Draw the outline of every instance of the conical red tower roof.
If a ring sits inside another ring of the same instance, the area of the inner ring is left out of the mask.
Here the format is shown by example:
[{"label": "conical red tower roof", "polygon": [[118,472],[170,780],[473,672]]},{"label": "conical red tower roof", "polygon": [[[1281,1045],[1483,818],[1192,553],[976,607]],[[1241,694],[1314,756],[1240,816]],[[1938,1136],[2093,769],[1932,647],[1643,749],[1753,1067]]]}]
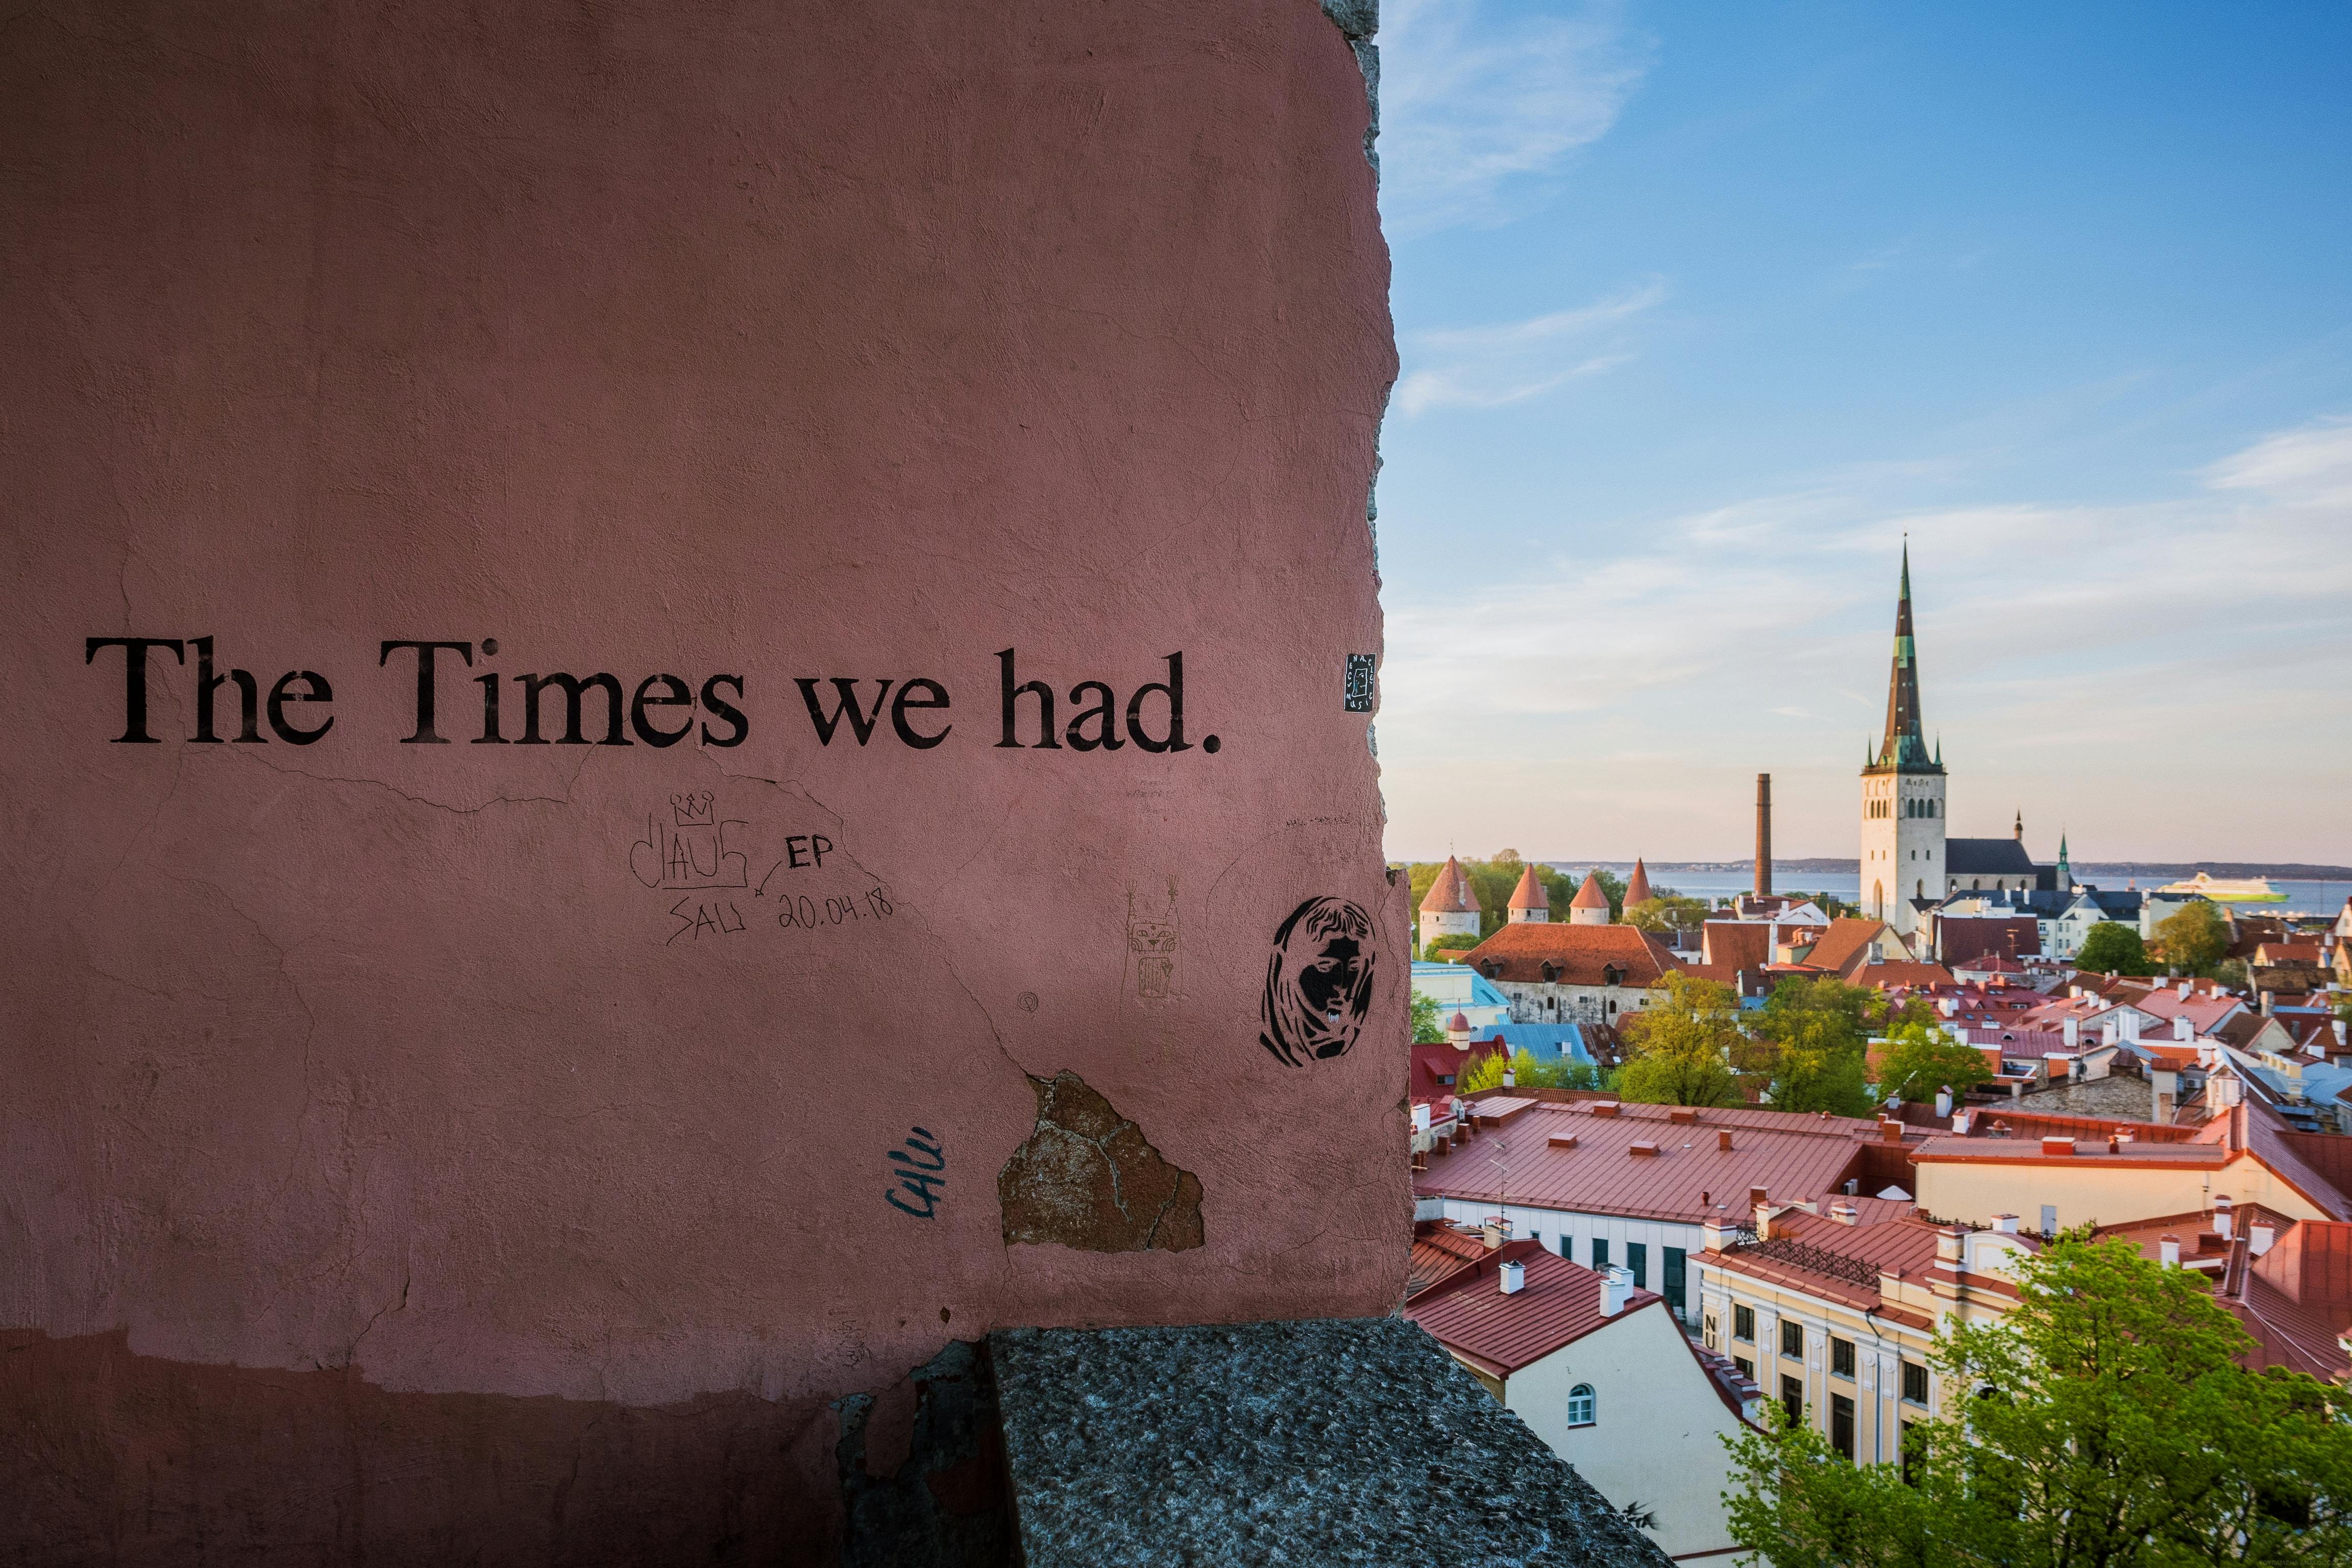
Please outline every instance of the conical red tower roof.
[{"label": "conical red tower roof", "polygon": [[1643,861],[1638,858],[1628,882],[1624,898],[1627,906],[1647,901],[1655,896],[1647,879]]},{"label": "conical red tower roof", "polygon": [[1609,900],[1599,882],[1596,869],[1589,873],[1571,903],[1571,909],[1598,909],[1605,910],[1611,906]]},{"label": "conical red tower roof", "polygon": [[1450,856],[1421,903],[1420,911],[1424,913],[1482,912],[1482,909],[1456,858]]},{"label": "conical red tower roof", "polygon": [[1525,870],[1508,903],[1509,910],[1549,910],[1549,898],[1538,879],[1535,868],[1529,864]]}]

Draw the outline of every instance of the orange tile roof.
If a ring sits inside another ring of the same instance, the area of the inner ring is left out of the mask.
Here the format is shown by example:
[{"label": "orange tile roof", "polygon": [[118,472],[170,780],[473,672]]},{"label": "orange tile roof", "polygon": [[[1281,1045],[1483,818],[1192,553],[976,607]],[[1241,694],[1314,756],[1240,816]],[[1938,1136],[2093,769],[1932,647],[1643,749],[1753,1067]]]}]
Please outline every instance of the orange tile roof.
[{"label": "orange tile roof", "polygon": [[[1578,926],[1547,922],[1526,922],[1504,926],[1462,959],[1492,979],[1526,984],[1551,983],[1595,986],[1606,984],[1604,969],[1612,963],[1619,969],[1621,985],[1647,989],[1675,963],[1673,954],[1646,932],[1622,925]],[[1542,973],[1545,963],[1554,965],[1551,977]]]},{"label": "orange tile roof", "polygon": [[1648,900],[1655,896],[1650,883],[1642,859],[1638,856],[1627,883],[1624,902],[1629,906]]},{"label": "orange tile roof", "polygon": [[1610,900],[1598,881],[1598,870],[1591,870],[1571,901],[1571,909],[1608,909]]},{"label": "orange tile roof", "polygon": [[[1433,1153],[1428,1169],[1414,1179],[1415,1194],[1696,1224],[1711,1215],[1745,1215],[1750,1187],[1762,1186],[1779,1201],[1814,1200],[1860,1173],[1862,1145],[1882,1139],[1875,1121],[1741,1108],[1696,1110],[1589,1100],[1533,1105],[1451,1153]],[[1636,1156],[1631,1152],[1635,1143],[1655,1144],[1656,1153]],[[1733,1148],[1722,1150],[1720,1135],[1728,1131]],[[1573,1136],[1573,1148],[1552,1142]]]},{"label": "orange tile roof", "polygon": [[1549,898],[1537,878],[1535,867],[1529,864],[1524,869],[1521,877],[1508,902],[1508,908],[1513,910],[1549,910]]},{"label": "orange tile roof", "polygon": [[1871,946],[1887,928],[1884,921],[1867,918],[1841,917],[1833,921],[1805,957],[1808,963],[1826,969],[1849,981],[1869,963]]},{"label": "orange tile roof", "polygon": [[1883,989],[1893,986],[1955,985],[1958,982],[1945,966],[1934,963],[1891,962],[1863,966],[1854,980],[1855,984]]},{"label": "orange tile roof", "polygon": [[[1468,1266],[1407,1304],[1404,1314],[1447,1348],[1470,1359],[1493,1375],[1507,1376],[1635,1311],[1663,1303],[1663,1298],[1646,1290],[1633,1291],[1617,1315],[1601,1312],[1601,1275],[1560,1258],[1533,1240],[1523,1240]],[[1524,1270],[1522,1289],[1506,1296],[1499,1288],[1499,1262],[1506,1258],[1521,1263]]]}]

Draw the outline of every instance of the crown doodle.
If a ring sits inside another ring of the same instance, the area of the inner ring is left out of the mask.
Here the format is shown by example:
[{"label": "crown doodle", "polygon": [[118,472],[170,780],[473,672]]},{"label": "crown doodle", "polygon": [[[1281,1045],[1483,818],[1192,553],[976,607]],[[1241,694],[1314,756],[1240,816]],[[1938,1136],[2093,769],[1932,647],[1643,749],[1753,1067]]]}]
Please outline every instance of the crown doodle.
[{"label": "crown doodle", "polygon": [[714,795],[710,791],[673,794],[669,798],[673,809],[676,826],[715,826]]}]

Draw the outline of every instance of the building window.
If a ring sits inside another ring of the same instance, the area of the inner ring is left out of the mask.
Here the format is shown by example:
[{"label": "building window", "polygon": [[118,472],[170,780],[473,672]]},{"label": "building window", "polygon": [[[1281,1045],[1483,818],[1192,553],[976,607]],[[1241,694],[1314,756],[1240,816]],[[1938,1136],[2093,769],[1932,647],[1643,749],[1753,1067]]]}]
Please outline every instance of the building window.
[{"label": "building window", "polygon": [[1926,1460],[1924,1436],[1917,1423],[1903,1422],[1900,1428],[1901,1454],[1901,1475],[1905,1483],[1916,1487],[1920,1485]]},{"label": "building window", "polygon": [[1783,1357],[1801,1359],[1803,1352],[1803,1333],[1801,1324],[1785,1320],[1780,1325],[1780,1352]]},{"label": "building window", "polygon": [[1567,1424],[1571,1427],[1595,1426],[1597,1403],[1594,1389],[1591,1384],[1578,1384],[1570,1391],[1567,1402]]},{"label": "building window", "polygon": [[1855,1348],[1853,1342],[1832,1336],[1830,1340],[1831,1358],[1831,1370],[1833,1375],[1851,1381],[1855,1376]]},{"label": "building window", "polygon": [[1783,1374],[1780,1380],[1780,1401],[1786,1418],[1786,1425],[1792,1428],[1802,1425],[1804,1411],[1804,1387],[1801,1378]]},{"label": "building window", "polygon": [[1633,1282],[1636,1289],[1647,1289],[1646,1268],[1646,1244],[1629,1243],[1627,1249],[1628,1265],[1632,1273]]},{"label": "building window", "polygon": [[1752,1343],[1755,1339],[1755,1316],[1752,1308],[1745,1305],[1735,1305],[1733,1310],[1733,1337],[1737,1340]]},{"label": "building window", "polygon": [[1663,1292],[1675,1316],[1680,1319],[1687,1315],[1686,1294],[1686,1249],[1668,1247],[1664,1249]]},{"label": "building window", "polygon": [[1734,1357],[1733,1361],[1736,1367],[1743,1377],[1753,1383],[1755,1377],[1755,1370],[1752,1361],[1746,1358]]},{"label": "building window", "polygon": [[1928,1397],[1928,1383],[1927,1369],[1925,1365],[1906,1361],[1902,1366],[1901,1397],[1905,1400],[1925,1405]]},{"label": "building window", "polygon": [[1849,1396],[1833,1394],[1831,1397],[1830,1436],[1832,1447],[1849,1461],[1854,1457],[1854,1404]]},{"label": "building window", "polygon": [[1610,1248],[1607,1239],[1596,1236],[1591,1239],[1591,1265],[1595,1272],[1605,1272],[1610,1265]]}]

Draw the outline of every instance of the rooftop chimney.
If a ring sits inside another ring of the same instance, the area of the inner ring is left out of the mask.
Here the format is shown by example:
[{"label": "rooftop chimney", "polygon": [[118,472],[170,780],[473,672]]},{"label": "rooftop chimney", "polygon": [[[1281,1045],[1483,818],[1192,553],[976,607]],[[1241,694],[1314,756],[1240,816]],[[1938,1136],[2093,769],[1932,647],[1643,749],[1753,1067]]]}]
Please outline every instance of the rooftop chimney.
[{"label": "rooftop chimney", "polygon": [[2019,1216],[2013,1214],[1996,1215],[1993,1219],[1993,1229],[2000,1234],[2013,1236],[2019,1233]]},{"label": "rooftop chimney", "polygon": [[2165,1267],[2179,1268],[2181,1257],[2181,1243],[2177,1236],[2167,1234],[2159,1237],[2159,1252],[2160,1261]]},{"label": "rooftop chimney", "polygon": [[2251,1225],[2249,1232],[2250,1250],[2254,1257],[2261,1257],[2269,1251],[2275,1241],[2275,1227],[2264,1220],[2257,1220]]},{"label": "rooftop chimney", "polygon": [[2121,1037],[2126,1041],[2137,1043],[2140,1037],[2140,1015],[2135,1010],[2126,1009],[2119,1019]]},{"label": "rooftop chimney", "polygon": [[1770,778],[1769,773],[1759,773],[1757,791],[1757,836],[1755,867],[1755,893],[1758,898],[1769,897],[1772,891],[1770,817],[1771,814]]},{"label": "rooftop chimney", "polygon": [[1937,1255],[1939,1262],[1958,1266],[1964,1260],[1965,1231],[1959,1226],[1948,1225],[1937,1228]]},{"label": "rooftop chimney", "polygon": [[1721,1252],[1730,1246],[1732,1235],[1736,1227],[1728,1216],[1708,1215],[1701,1225],[1704,1250],[1710,1252]]},{"label": "rooftop chimney", "polygon": [[[2175,1041],[2184,1043],[2192,1040],[2194,1032],[2192,1021],[2185,1013],[2176,1016],[2173,1021],[2174,1028],[2173,1032]],[[2266,997],[2271,994],[2265,993]]]},{"label": "rooftop chimney", "polygon": [[1722,1152],[1731,1152],[1733,1148],[1733,1135],[1729,1129],[1718,1129],[1718,1149]]},{"label": "rooftop chimney", "polygon": [[1948,1118],[1952,1114],[1953,1100],[1953,1092],[1949,1085],[1943,1085],[1938,1088],[1935,1101],[1935,1115],[1939,1119]]},{"label": "rooftop chimney", "polygon": [[1857,1210],[1855,1205],[1850,1201],[1843,1199],[1832,1202],[1827,1215],[1834,1223],[1851,1226],[1857,1223]]},{"label": "rooftop chimney", "polygon": [[1515,1070],[1513,1067],[1507,1064],[1503,1070],[1501,1082],[1503,1087],[1507,1089],[1515,1087]]},{"label": "rooftop chimney", "polygon": [[1500,1248],[1503,1242],[1503,1225],[1499,1219],[1488,1218],[1483,1228],[1484,1246],[1489,1250]]},{"label": "rooftop chimney", "polygon": [[1499,1264],[1498,1274],[1500,1293],[1507,1295],[1517,1293],[1524,1288],[1524,1265],[1517,1259],[1506,1259]]},{"label": "rooftop chimney", "polygon": [[2259,994],[2260,1002],[2259,1010],[2262,1015],[2266,1016],[2274,1015],[2275,1000],[2275,992],[2266,988],[2260,991]]},{"label": "rooftop chimney", "polygon": [[2073,1155],[2076,1152],[2074,1140],[2069,1136],[2053,1136],[2042,1138],[2042,1152],[2046,1156],[2062,1157]]},{"label": "rooftop chimney", "polygon": [[2217,1194],[2213,1200],[2213,1228],[2225,1241],[2231,1237],[2233,1221],[2231,1200],[2225,1194]]},{"label": "rooftop chimney", "polygon": [[1750,1208],[1759,1208],[1765,1206],[1769,1201],[1768,1189],[1761,1185],[1751,1186],[1748,1196]]},{"label": "rooftop chimney", "polygon": [[1623,1308],[1631,1289],[1631,1275],[1629,1270],[1619,1267],[1612,1267],[1603,1272],[1600,1308],[1603,1317],[1617,1315]]},{"label": "rooftop chimney", "polygon": [[2079,1047],[2080,1041],[2079,1018],[2070,1016],[2063,1019],[2062,1031],[2063,1045],[2069,1051]]}]

